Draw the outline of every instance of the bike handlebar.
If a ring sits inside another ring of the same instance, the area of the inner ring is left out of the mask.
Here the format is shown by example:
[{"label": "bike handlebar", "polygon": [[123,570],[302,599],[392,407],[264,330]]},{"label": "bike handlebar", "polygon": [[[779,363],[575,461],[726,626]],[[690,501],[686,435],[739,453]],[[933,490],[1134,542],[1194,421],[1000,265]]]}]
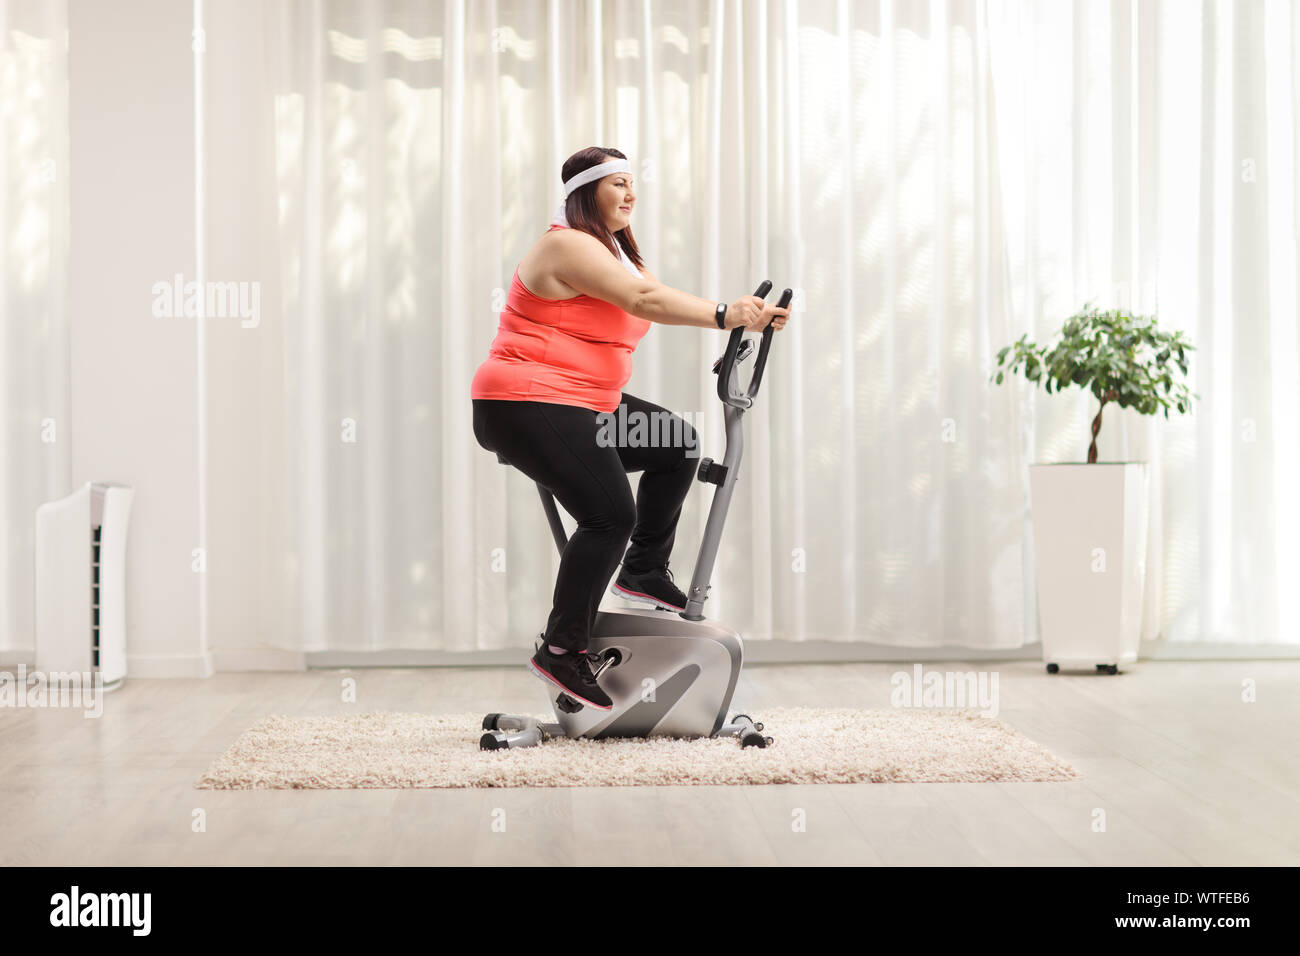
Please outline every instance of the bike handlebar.
[{"label": "bike handlebar", "polygon": [[[718,383],[717,390],[720,400],[726,404],[744,408],[751,405],[759,390],[771,345],[774,327],[770,322],[762,333],[762,342],[751,380],[746,394],[732,394],[730,390],[731,378],[740,344],[745,330],[742,326],[732,329],[725,352],[718,369]],[[753,295],[764,300],[772,287],[771,280],[764,279]],[[787,308],[793,296],[792,289],[786,287],[778,303],[778,308]]]},{"label": "bike handlebar", "polygon": [[[756,396],[760,386],[771,345],[773,334],[775,330],[773,325],[769,323],[762,333],[762,340],[759,353],[748,391],[748,397],[752,399]],[[786,287],[777,303],[778,308],[787,309],[793,296],[793,290]]]}]

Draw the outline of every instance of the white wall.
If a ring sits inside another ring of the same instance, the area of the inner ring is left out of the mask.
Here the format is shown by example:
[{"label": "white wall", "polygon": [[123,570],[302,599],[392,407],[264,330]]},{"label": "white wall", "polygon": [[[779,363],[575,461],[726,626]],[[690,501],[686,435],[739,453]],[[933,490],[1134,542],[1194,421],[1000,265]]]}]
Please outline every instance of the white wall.
[{"label": "white wall", "polygon": [[129,4],[69,0],[71,441],[73,486],[92,480],[120,481],[136,488],[127,555],[128,671],[133,677],[210,674],[211,658],[201,643],[199,621],[200,576],[191,569],[192,552],[198,545],[199,504],[195,327],[192,320],[152,316],[153,283],[195,273],[192,5],[174,0],[134,0]]},{"label": "white wall", "polygon": [[217,670],[303,668],[303,654],[274,648],[277,635],[285,634],[285,603],[271,582],[283,581],[285,547],[273,535],[282,526],[270,509],[293,506],[301,492],[283,454],[284,356],[280,303],[279,257],[273,109],[269,97],[266,21],[262,0],[221,0],[220,16],[205,17],[203,114],[206,200],[205,261],[209,281],[257,283],[260,313],[256,326],[231,317],[208,320],[205,349],[207,380],[208,641]]},{"label": "white wall", "polygon": [[[288,480],[275,430],[254,421],[279,417],[283,395],[263,392],[278,383],[283,353],[280,330],[274,183],[265,178],[273,148],[273,114],[262,100],[266,90],[263,20],[258,0],[228,0],[221,17],[208,17],[203,34],[204,279],[259,283],[261,319],[253,329],[217,316],[207,320],[201,353],[194,319],[153,317],[153,285],[181,273],[187,283],[196,278],[196,120],[192,4],[173,0],[136,0],[123,4],[71,0],[69,13],[72,453],[73,488],[89,480],[123,481],[136,489],[128,551],[128,666],[131,676],[205,676],[217,669],[302,668],[304,656],[272,648],[283,607],[256,584],[260,576],[279,575],[266,507],[293,498],[293,489],[270,487]],[[206,499],[205,572],[193,571],[193,553],[200,545],[200,494]],[[205,456],[200,460],[199,357],[204,365]],[[206,583],[206,614],[199,596]]]}]

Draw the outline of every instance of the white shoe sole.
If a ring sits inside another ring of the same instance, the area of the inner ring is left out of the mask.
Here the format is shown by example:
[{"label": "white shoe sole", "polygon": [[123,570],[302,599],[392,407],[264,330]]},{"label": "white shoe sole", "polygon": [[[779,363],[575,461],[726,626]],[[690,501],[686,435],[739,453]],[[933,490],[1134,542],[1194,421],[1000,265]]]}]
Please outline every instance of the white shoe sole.
[{"label": "white shoe sole", "polygon": [[563,685],[551,675],[541,669],[531,659],[528,663],[530,671],[539,678],[557,688],[562,692],[585,706],[596,710],[605,711],[612,710],[612,705],[603,705],[593,702],[582,697]]},{"label": "white shoe sole", "polygon": [[610,589],[610,593],[616,596],[632,602],[647,605],[655,609],[677,612],[683,611],[685,607],[676,607],[660,601],[652,596],[639,592],[635,592],[624,589],[615,583]]}]

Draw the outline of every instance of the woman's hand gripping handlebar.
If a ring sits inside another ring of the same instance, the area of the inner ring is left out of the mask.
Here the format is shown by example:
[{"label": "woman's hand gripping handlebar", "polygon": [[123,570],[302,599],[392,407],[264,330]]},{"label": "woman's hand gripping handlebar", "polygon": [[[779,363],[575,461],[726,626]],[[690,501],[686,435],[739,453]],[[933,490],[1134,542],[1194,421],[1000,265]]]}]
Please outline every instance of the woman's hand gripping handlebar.
[{"label": "woman's hand gripping handlebar", "polygon": [[776,306],[759,309],[761,302],[772,289],[771,280],[762,280],[753,297],[761,301],[752,308],[769,318],[762,332],[762,340],[754,371],[747,392],[743,393],[733,388],[735,365],[749,352],[740,353],[744,333],[750,324],[732,327],[725,353],[714,365],[713,371],[718,375],[718,397],[726,404],[741,408],[751,407],[760,387],[775,329],[783,326],[788,318],[788,308],[793,294],[791,288],[786,288]]}]

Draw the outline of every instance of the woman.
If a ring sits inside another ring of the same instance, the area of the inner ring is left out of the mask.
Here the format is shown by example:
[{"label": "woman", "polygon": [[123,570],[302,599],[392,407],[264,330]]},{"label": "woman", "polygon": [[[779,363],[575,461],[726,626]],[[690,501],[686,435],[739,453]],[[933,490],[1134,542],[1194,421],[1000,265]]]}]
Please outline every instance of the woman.
[{"label": "woman", "polygon": [[[614,592],[664,609],[683,610],[686,598],[675,585],[667,568],[682,504],[691,486],[697,460],[685,451],[698,445],[692,427],[657,405],[621,391],[631,376],[631,354],[653,322],[713,329],[784,327],[789,313],[750,295],[722,305],[664,286],[645,268],[629,227],[636,196],[629,162],[618,150],[593,147],[576,152],[561,167],[566,197],[547,231],[519,262],[488,358],[478,369],[471,385],[475,439],[549,490],[579,524],[562,554],[549,619],[530,669],[588,707],[609,710],[612,702],[595,682],[585,650],[603,591],[623,556]],[[646,421],[671,426],[655,432],[683,438],[675,447],[628,447],[610,442],[609,414],[647,416]],[[626,473],[644,471],[635,502]]]}]

